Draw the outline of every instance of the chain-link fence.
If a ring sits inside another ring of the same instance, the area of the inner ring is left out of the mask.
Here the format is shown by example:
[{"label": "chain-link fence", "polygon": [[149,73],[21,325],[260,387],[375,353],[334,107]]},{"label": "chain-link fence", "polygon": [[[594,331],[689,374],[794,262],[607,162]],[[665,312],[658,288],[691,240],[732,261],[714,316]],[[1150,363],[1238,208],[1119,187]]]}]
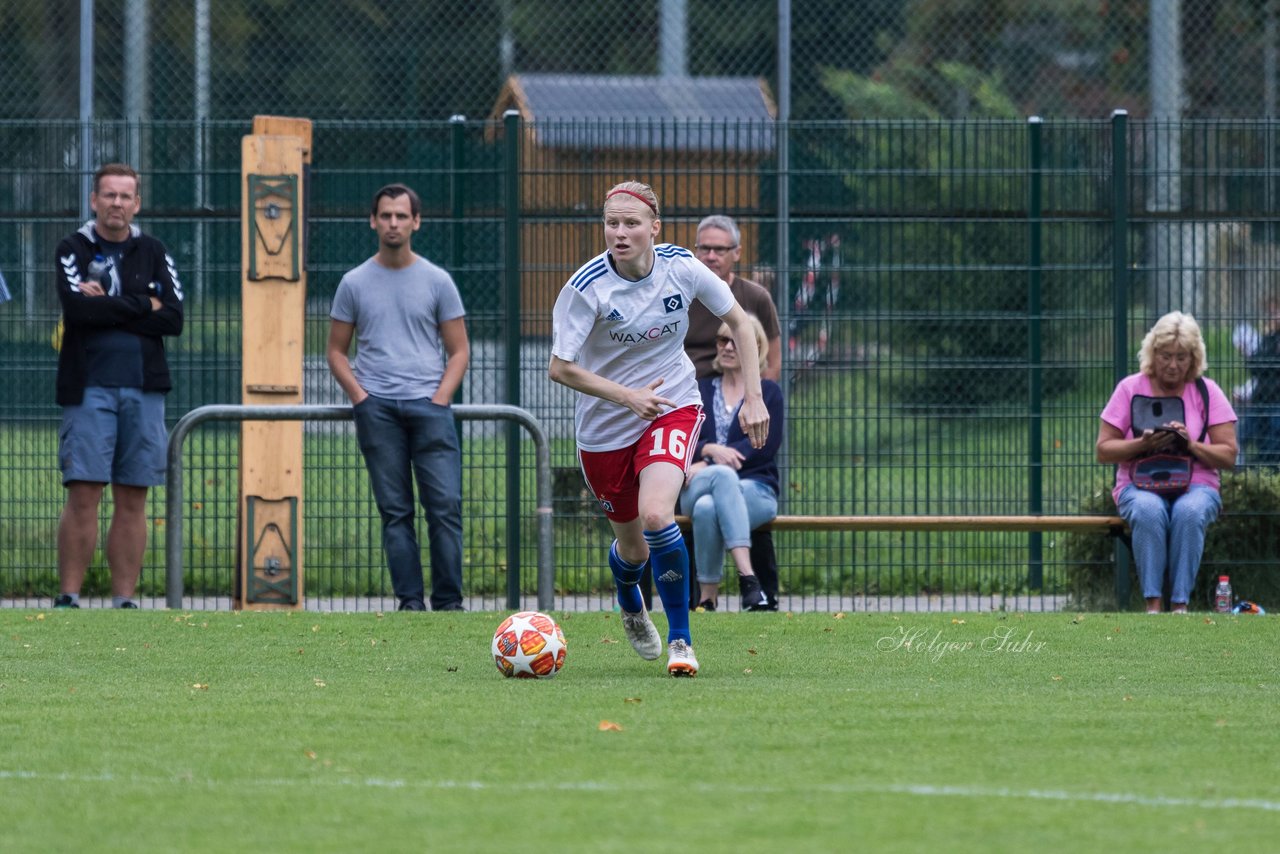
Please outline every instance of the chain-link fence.
[{"label": "chain-link fence", "polygon": [[204,0],[9,0],[0,7],[0,118],[246,119],[261,112],[325,119],[443,119],[456,114],[477,118],[488,115],[512,74],[569,74],[585,90],[606,76],[726,76],[764,79],[778,104],[796,119],[1042,116],[1100,118],[1121,107],[1138,116],[1248,118],[1276,116],[1278,0],[831,0],[650,0],[625,6],[558,0]]},{"label": "chain-link fence", "polygon": [[[305,369],[307,403],[343,402],[323,360],[328,308],[341,273],[373,252],[366,199],[379,184],[402,178],[423,192],[425,223],[414,246],[454,272],[467,307],[474,355],[462,398],[469,403],[514,403],[533,410],[554,437],[557,593],[607,608],[611,587],[603,559],[610,535],[584,490],[572,449],[572,395],[546,378],[549,305],[574,268],[600,250],[598,212],[604,189],[621,176],[643,175],[663,195],[664,238],[689,245],[698,219],[715,209],[737,216],[745,235],[741,270],[773,288],[784,324],[784,380],[788,401],[783,513],[817,515],[1078,513],[1106,489],[1107,472],[1092,459],[1099,414],[1117,374],[1134,371],[1136,344],[1155,317],[1172,306],[1195,311],[1206,331],[1211,377],[1245,397],[1249,341],[1271,330],[1266,308],[1280,264],[1276,195],[1280,190],[1280,127],[1271,122],[1138,122],[1119,116],[1109,121],[808,122],[762,128],[581,123],[401,122],[318,122],[314,132]],[[3,595],[48,597],[56,585],[54,536],[62,495],[55,464],[58,414],[52,399],[56,323],[52,247],[77,224],[78,180],[64,158],[79,142],[77,122],[0,122],[0,149],[21,153],[23,166],[0,170],[0,258],[13,299],[0,310],[0,560]],[[140,223],[168,243],[188,284],[187,328],[170,348],[177,384],[169,399],[170,422],[200,403],[239,403],[240,138],[248,122],[95,125],[95,161],[137,143],[149,153]],[[784,591],[804,607],[1051,607],[1062,603],[1073,561],[1059,534],[776,534]],[[344,426],[316,425],[306,434],[307,589],[325,600],[387,595],[376,519],[359,456]],[[467,593],[498,606],[513,541],[533,592],[532,450],[524,448],[518,530],[508,522],[504,431],[470,424],[465,430]],[[210,427],[187,443],[187,590],[215,603],[229,594],[235,557],[236,458],[235,431]],[[1280,508],[1254,497],[1228,505],[1227,525],[1253,524],[1224,551],[1209,550],[1202,575],[1230,570],[1240,594],[1267,601],[1240,573],[1273,579]],[[163,496],[155,495],[145,590],[162,591]],[[214,167],[192,172],[189,141],[202,135]],[[1251,443],[1242,479],[1264,483],[1264,467]],[[756,143],[787,138],[789,169]],[[1104,553],[1090,569],[1109,584],[1111,565]],[[1274,417],[1259,396],[1240,413]],[[574,141],[622,140],[612,151]]]}]

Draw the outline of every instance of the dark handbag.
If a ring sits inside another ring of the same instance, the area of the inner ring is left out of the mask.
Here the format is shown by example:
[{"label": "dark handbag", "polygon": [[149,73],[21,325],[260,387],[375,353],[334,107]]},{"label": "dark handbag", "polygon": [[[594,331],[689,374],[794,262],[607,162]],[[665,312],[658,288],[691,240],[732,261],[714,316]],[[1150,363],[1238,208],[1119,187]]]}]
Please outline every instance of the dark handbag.
[{"label": "dark handbag", "polygon": [[[1191,483],[1193,460],[1183,447],[1184,453],[1158,453],[1139,458],[1130,463],[1130,479],[1135,487],[1167,497],[1175,497],[1185,492]],[[1161,414],[1159,401],[1168,399],[1143,398],[1140,405],[1135,397],[1133,433],[1135,437],[1140,430],[1151,429],[1147,426],[1139,426],[1138,422],[1144,420],[1137,411],[1139,405],[1149,409],[1154,401],[1155,415]],[[1202,430],[1198,441],[1203,442],[1208,430],[1208,390],[1203,378],[1197,378],[1196,384],[1201,394],[1204,407]],[[1171,399],[1181,410],[1181,400]],[[1176,419],[1185,421],[1185,417]]]},{"label": "dark handbag", "polygon": [[1175,454],[1155,454],[1133,461],[1130,465],[1130,480],[1137,488],[1169,497],[1177,496],[1186,491],[1190,484],[1192,475],[1192,457]]}]

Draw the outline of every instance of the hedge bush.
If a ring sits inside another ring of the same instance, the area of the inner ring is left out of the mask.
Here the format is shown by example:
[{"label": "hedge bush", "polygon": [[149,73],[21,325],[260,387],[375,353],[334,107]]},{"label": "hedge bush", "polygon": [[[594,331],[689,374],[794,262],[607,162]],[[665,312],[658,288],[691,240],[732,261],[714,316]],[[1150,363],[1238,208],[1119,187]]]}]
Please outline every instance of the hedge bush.
[{"label": "hedge bush", "polygon": [[[1269,613],[1280,612],[1280,528],[1273,523],[1280,510],[1280,474],[1255,470],[1223,473],[1221,489],[1223,512],[1207,533],[1204,558],[1189,602],[1193,609],[1212,607],[1213,591],[1218,575],[1230,575],[1234,598],[1251,600],[1263,606]],[[1113,540],[1093,534],[1071,533],[1062,536],[1068,593],[1068,607],[1078,610],[1112,610],[1116,608]],[[1080,511],[1085,514],[1114,515],[1118,512],[1111,494],[1112,480],[1098,481],[1092,493],[1081,502]],[[1142,595],[1132,558],[1130,564],[1131,601]]]}]

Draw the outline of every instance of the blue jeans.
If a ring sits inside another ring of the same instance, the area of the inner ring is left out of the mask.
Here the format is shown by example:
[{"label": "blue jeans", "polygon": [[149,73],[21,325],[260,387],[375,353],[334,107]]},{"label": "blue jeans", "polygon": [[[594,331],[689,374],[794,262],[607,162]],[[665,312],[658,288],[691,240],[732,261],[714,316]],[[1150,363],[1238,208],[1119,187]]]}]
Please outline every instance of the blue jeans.
[{"label": "blue jeans", "polygon": [[720,583],[723,574],[724,554],[727,549],[751,546],[751,530],[777,517],[777,496],[768,486],[758,481],[739,478],[735,469],[724,465],[709,465],[693,477],[680,498],[681,513],[692,517],[697,578],[701,583]]},{"label": "blue jeans", "polygon": [[395,594],[401,602],[412,600],[424,601],[424,579],[415,525],[413,478],[417,481],[419,497],[427,518],[432,582],[431,605],[434,610],[459,609],[462,604],[462,548],[461,457],[452,410],[425,400],[394,400],[370,395],[353,408],[358,442],[370,476],[372,491],[382,519],[382,540]]},{"label": "blue jeans", "polygon": [[1171,603],[1188,604],[1202,558],[1207,527],[1218,517],[1221,507],[1219,491],[1209,486],[1195,484],[1173,501],[1140,489],[1130,484],[1121,491],[1117,505],[1119,513],[1130,525],[1134,555],[1144,598],[1162,597],[1166,569],[1171,575]]}]

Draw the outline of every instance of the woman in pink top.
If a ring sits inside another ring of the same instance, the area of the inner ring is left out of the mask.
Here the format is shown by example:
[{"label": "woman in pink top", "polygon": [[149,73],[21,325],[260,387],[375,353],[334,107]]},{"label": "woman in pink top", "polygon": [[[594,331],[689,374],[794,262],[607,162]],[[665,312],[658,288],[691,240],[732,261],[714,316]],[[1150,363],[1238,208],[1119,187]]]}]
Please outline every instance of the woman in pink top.
[{"label": "woman in pink top", "polygon": [[[1220,513],[1219,470],[1233,468],[1238,450],[1235,429],[1236,415],[1226,395],[1214,381],[1204,378],[1205,398],[1198,383],[1208,363],[1199,326],[1192,316],[1173,311],[1160,318],[1144,338],[1139,354],[1140,372],[1121,379],[1102,413],[1096,447],[1097,461],[1117,465],[1113,494],[1120,515],[1129,523],[1137,568],[1148,613],[1160,612],[1166,572],[1171,576],[1170,608],[1175,612],[1185,613],[1202,557],[1206,529]],[[1131,480],[1130,462],[1155,453],[1188,453],[1192,463],[1192,480],[1186,492],[1170,498],[1136,487]],[[1160,428],[1134,429],[1134,412],[1161,413],[1166,409],[1175,415],[1159,423]]]}]

